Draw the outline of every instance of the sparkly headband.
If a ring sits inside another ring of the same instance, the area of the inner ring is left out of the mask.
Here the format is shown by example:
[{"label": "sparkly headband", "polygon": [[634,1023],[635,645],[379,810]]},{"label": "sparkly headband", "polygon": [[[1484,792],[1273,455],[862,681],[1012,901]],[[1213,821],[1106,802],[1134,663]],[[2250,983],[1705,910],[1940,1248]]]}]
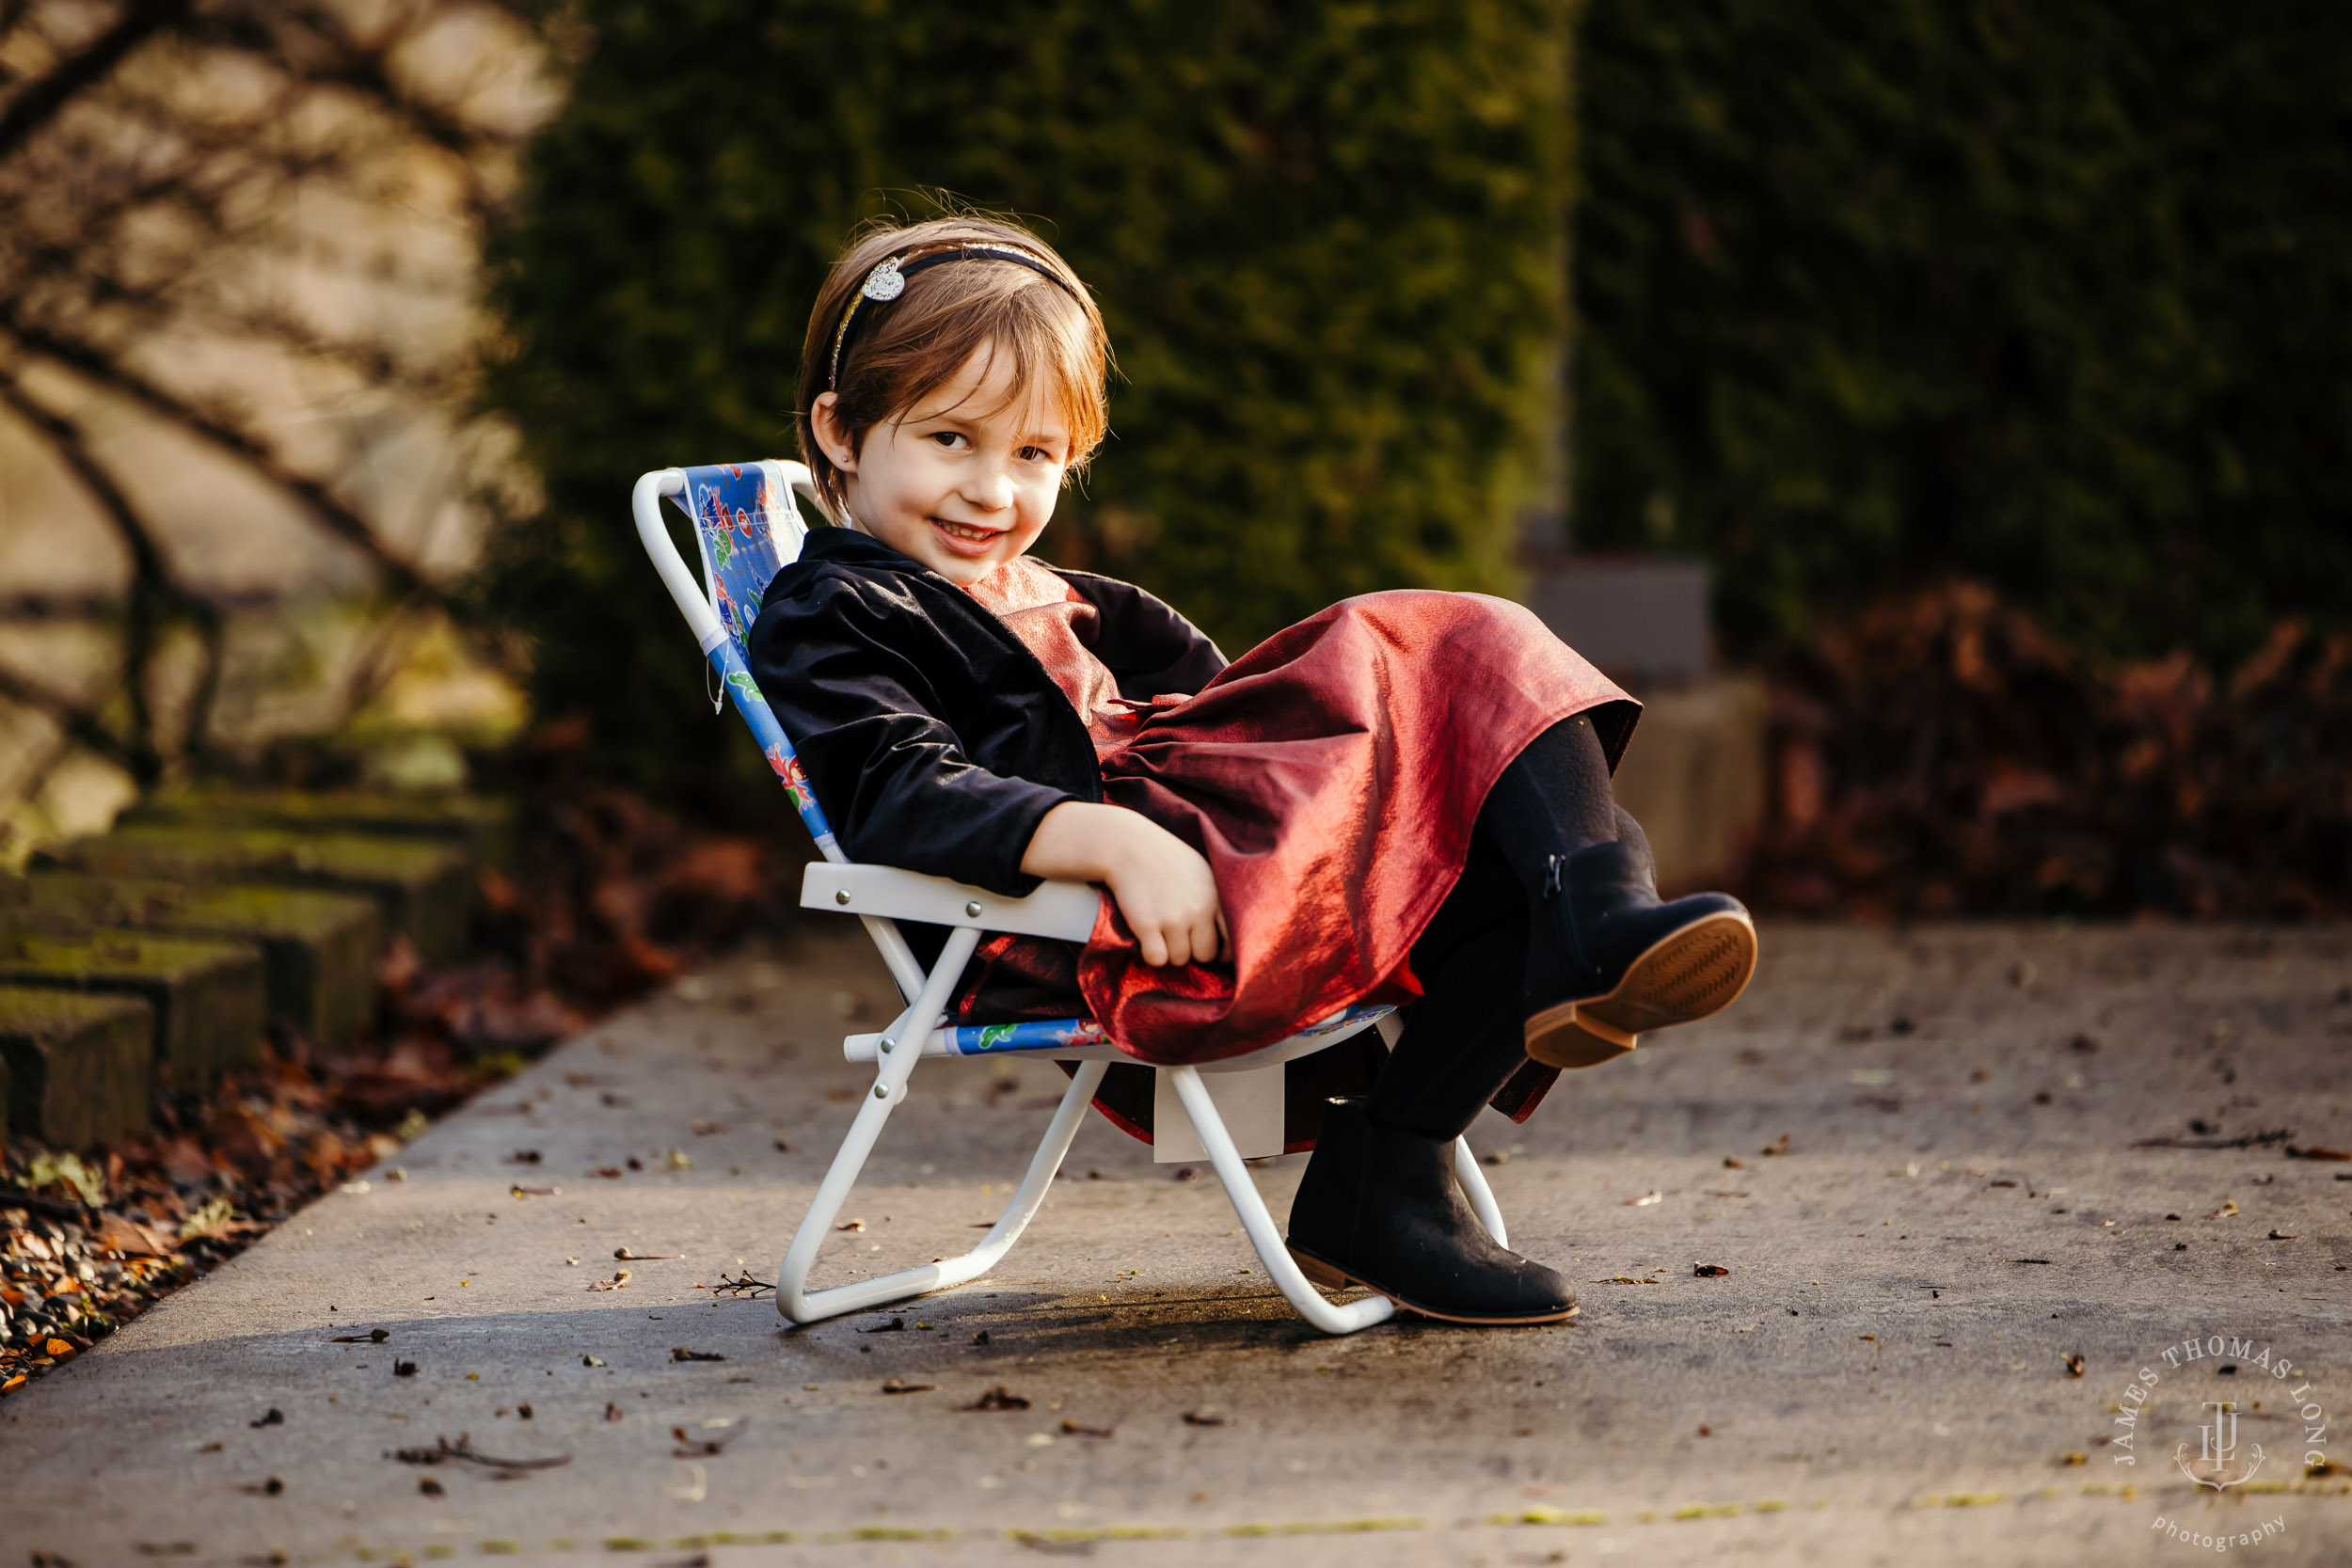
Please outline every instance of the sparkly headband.
[{"label": "sparkly headband", "polygon": [[838,372],[855,326],[874,312],[860,310],[867,300],[881,306],[902,295],[908,278],[925,269],[950,261],[973,260],[1009,261],[1041,275],[1076,299],[1080,297],[1071,284],[1040,256],[1009,245],[987,242],[957,242],[936,248],[886,258],[871,270],[844,310],[834,335],[829,367],[828,390],[837,390]]}]

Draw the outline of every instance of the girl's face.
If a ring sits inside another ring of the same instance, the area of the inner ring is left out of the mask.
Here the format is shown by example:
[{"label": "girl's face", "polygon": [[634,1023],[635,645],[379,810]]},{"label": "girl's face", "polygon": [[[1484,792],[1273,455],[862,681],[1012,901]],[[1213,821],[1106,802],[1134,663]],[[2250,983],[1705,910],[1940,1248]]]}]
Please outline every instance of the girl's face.
[{"label": "girl's face", "polygon": [[836,415],[837,396],[830,391],[817,398],[810,421],[820,447],[845,476],[849,515],[845,521],[963,587],[973,584],[1028,549],[1052,517],[1073,445],[1066,420],[1044,398],[1025,395],[1012,385],[1012,356],[982,350],[957,375],[918,406],[866,431],[861,449],[853,450]]}]

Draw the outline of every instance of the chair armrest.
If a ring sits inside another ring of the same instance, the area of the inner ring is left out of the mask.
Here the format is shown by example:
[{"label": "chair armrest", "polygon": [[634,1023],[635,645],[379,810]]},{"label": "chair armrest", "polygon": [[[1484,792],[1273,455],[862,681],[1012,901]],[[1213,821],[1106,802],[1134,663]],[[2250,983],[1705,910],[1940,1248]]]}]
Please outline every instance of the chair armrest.
[{"label": "chair armrest", "polygon": [[949,879],[885,866],[812,863],[805,869],[801,899],[803,907],[894,919],[1054,938],[1083,942],[1092,934],[1102,895],[1090,884],[1049,881],[1025,898],[1009,898]]}]

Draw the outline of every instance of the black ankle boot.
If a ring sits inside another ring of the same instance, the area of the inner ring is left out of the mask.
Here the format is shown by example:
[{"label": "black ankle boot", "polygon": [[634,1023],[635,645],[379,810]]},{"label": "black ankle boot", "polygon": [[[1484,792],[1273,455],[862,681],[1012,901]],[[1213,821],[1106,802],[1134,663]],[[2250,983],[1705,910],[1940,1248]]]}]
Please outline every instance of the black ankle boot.
[{"label": "black ankle boot", "polygon": [[1586,1066],[1632,1049],[1639,1033],[1704,1018],[1731,1004],[1752,976],[1756,959],[1756,929],[1743,905],[1725,894],[1702,894],[1662,903],[1656,893],[1652,858],[1640,845],[1617,841],[1551,857],[1529,961],[1525,1034],[1528,1055],[1541,1063],[1566,1068]]},{"label": "black ankle boot", "polygon": [[1291,1212],[1287,1243],[1308,1276],[1328,1289],[1363,1286],[1422,1316],[1466,1323],[1527,1324],[1563,1321],[1578,1312],[1574,1292],[1562,1275],[1495,1243],[1464,1199],[1452,1171],[1453,1144],[1372,1123],[1365,1099],[1328,1100],[1318,1140]]}]

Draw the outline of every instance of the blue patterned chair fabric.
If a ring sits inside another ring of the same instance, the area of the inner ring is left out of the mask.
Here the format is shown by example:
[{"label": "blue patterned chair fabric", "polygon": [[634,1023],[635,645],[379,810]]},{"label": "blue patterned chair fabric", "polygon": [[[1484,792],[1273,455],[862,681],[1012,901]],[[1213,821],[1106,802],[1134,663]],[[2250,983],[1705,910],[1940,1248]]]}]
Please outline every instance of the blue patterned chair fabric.
[{"label": "blue patterned chair fabric", "polygon": [[807,530],[779,464],[771,460],[684,468],[686,486],[682,496],[671,498],[692,520],[707,594],[726,634],[706,654],[819,847],[831,854],[834,838],[789,741],[750,673],[746,660],[749,637],[767,586],[783,564],[796,559]]}]

